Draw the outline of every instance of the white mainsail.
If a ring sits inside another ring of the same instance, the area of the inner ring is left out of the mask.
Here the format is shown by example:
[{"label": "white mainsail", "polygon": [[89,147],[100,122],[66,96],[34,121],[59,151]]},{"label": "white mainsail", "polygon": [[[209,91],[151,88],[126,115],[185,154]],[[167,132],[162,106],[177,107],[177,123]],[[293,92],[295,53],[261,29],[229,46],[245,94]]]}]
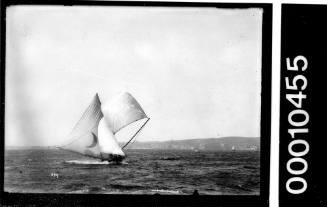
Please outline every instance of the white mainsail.
[{"label": "white mainsail", "polygon": [[138,102],[128,93],[124,93],[111,103],[101,107],[101,103],[97,94],[95,96],[93,100],[69,135],[70,142],[60,148],[96,158],[104,160],[122,160],[125,156],[115,137],[115,133],[126,126],[141,119],[147,118],[147,120],[134,134],[123,148],[130,142],[143,127],[149,119],[146,115]]}]

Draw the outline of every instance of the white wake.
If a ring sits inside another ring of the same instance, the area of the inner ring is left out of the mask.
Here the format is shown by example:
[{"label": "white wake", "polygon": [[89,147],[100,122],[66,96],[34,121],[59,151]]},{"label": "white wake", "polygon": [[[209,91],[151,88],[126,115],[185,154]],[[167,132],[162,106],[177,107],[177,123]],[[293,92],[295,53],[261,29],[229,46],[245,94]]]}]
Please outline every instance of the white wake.
[{"label": "white wake", "polygon": [[[68,164],[85,165],[117,165],[117,163],[115,162],[104,161],[96,160],[71,160],[67,161],[63,161]],[[129,163],[123,162],[122,162],[118,164],[122,164],[124,165]]]}]

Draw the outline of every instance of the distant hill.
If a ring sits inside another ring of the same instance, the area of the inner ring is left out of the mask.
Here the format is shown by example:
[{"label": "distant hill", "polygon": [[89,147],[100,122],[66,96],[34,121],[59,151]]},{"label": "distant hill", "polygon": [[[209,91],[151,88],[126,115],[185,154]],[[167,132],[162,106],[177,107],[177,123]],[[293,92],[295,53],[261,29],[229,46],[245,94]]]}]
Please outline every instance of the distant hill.
[{"label": "distant hill", "polygon": [[[260,138],[240,137],[224,137],[222,138],[214,138],[192,139],[182,140],[160,141],[156,141],[142,142],[136,141],[130,144],[125,148],[129,149],[161,149],[166,150],[170,149],[183,150],[196,150],[215,151],[248,150],[260,150]],[[7,150],[16,149],[42,149],[46,148],[51,149],[57,149],[53,146],[7,146],[6,148]],[[120,144],[122,147],[123,143]]]},{"label": "distant hill", "polygon": [[225,137],[221,138],[211,138],[199,139],[177,140],[165,141],[157,142],[153,141],[149,142],[135,142],[131,144],[126,148],[131,149],[168,149],[191,150],[209,150],[220,151],[241,150],[260,150],[260,138],[238,137]]}]

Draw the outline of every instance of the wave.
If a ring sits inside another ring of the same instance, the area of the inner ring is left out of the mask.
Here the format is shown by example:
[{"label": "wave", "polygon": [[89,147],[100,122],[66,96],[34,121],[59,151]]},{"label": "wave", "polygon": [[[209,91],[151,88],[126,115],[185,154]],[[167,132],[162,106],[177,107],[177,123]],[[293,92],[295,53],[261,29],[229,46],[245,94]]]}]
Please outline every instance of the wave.
[{"label": "wave", "polygon": [[226,185],[235,189],[236,189],[244,191],[251,191],[251,189],[249,189],[240,184],[236,184],[232,185]]},{"label": "wave", "polygon": [[259,168],[256,166],[250,166],[246,165],[242,167],[246,169],[251,169],[255,170]]},{"label": "wave", "polygon": [[[183,151],[155,150],[151,151],[133,150],[129,151],[126,161],[128,165],[117,165],[107,162],[101,162],[101,159],[97,159],[76,155],[66,151],[44,150],[36,150],[34,151],[19,151],[19,153],[14,152],[9,154],[4,167],[5,171],[5,179],[4,186],[7,191],[19,193],[61,193],[84,194],[141,194],[152,195],[156,194],[163,195],[192,195],[197,188],[199,195],[246,195],[259,194],[261,185],[260,180],[260,169],[259,154],[252,152],[248,155],[237,151],[233,153],[217,152],[203,152],[195,154],[193,151]],[[51,178],[51,172],[59,175],[58,179]],[[164,161],[173,158],[179,158],[179,160],[173,161]],[[31,163],[27,159],[32,159]],[[203,155],[203,158],[197,155]],[[195,169],[194,163],[197,164]]]},{"label": "wave", "polygon": [[111,184],[107,187],[110,187],[112,189],[127,190],[140,189],[144,189],[145,187],[141,185],[132,185],[116,184]]},{"label": "wave", "polygon": [[160,160],[166,160],[171,161],[178,160],[181,158],[179,157],[161,157]]},{"label": "wave", "polygon": [[177,190],[172,190],[158,189],[155,189],[151,190],[152,192],[163,193],[176,194],[180,194],[181,192]]},{"label": "wave", "polygon": [[68,193],[73,194],[82,194],[89,193],[89,189],[79,189],[81,190],[76,190],[68,192]]},{"label": "wave", "polygon": [[5,170],[13,169],[17,167],[14,166],[5,166]]},{"label": "wave", "polygon": [[[82,165],[117,165],[117,163],[115,162],[104,161],[92,160],[71,160],[67,161],[65,161],[63,162],[69,164]],[[126,162],[120,162],[122,163],[118,163],[124,165],[129,164]]]}]

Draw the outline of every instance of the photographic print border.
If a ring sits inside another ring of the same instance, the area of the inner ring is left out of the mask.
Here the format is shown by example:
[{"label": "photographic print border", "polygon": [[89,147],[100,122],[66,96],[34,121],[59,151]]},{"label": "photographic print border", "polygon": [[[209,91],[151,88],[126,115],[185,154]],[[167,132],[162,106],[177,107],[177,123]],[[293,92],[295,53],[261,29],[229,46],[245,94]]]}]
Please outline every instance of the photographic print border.
[{"label": "photographic print border", "polygon": [[[112,206],[127,206],[131,205],[135,206],[156,205],[162,206],[169,205],[180,206],[178,205],[205,206],[211,205],[220,206],[237,206],[240,204],[244,205],[265,206],[269,206],[269,183],[270,161],[270,145],[271,113],[271,76],[272,32],[272,4],[268,3],[209,3],[187,2],[169,2],[119,1],[66,1],[44,0],[32,0],[26,1],[16,0],[10,1],[6,0],[1,2],[1,101],[1,131],[2,137],[0,143],[2,147],[1,152],[1,198],[0,202],[4,205],[38,205],[42,206],[47,205],[87,205],[85,206],[110,204]],[[262,54],[261,105],[260,142],[260,195],[223,195],[219,196],[211,195],[126,195],[90,194],[54,194],[16,193],[10,193],[4,192],[4,146],[5,142],[4,137],[5,87],[5,57],[6,23],[5,18],[6,8],[13,5],[61,5],[70,6],[74,5],[79,6],[123,6],[184,7],[205,7],[228,8],[263,8],[262,39]]]}]

